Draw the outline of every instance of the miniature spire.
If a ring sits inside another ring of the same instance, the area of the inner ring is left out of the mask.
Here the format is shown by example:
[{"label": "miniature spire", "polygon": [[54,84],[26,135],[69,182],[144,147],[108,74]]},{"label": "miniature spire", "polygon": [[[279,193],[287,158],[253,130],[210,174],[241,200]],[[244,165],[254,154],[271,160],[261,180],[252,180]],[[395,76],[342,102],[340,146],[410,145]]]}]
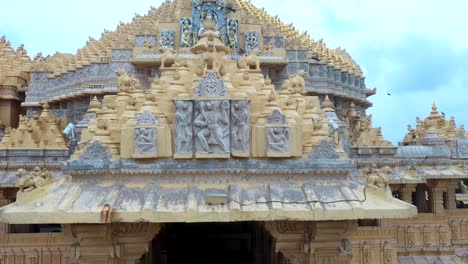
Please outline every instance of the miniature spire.
[{"label": "miniature spire", "polygon": [[326,95],[324,100],[321,106],[323,111],[324,110],[326,112],[333,112],[335,111],[334,108],[333,104],[329,98],[328,95]]}]

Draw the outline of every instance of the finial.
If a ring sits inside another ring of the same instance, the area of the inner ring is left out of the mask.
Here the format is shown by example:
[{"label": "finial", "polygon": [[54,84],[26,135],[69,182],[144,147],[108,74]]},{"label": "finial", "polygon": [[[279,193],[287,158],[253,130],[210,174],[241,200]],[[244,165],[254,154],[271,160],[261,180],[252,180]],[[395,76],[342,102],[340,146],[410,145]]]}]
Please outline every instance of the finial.
[{"label": "finial", "polygon": [[321,106],[323,111],[330,112],[334,112],[334,108],[333,104],[329,98],[328,94],[327,96],[326,94],[324,101],[323,101]]},{"label": "finial", "polygon": [[99,101],[95,95],[90,102],[88,111],[86,112],[90,113],[92,113],[90,112],[95,113],[99,111],[101,107],[101,105]]},{"label": "finial", "polygon": [[433,112],[437,112],[437,106],[434,100],[432,107],[432,110]]}]

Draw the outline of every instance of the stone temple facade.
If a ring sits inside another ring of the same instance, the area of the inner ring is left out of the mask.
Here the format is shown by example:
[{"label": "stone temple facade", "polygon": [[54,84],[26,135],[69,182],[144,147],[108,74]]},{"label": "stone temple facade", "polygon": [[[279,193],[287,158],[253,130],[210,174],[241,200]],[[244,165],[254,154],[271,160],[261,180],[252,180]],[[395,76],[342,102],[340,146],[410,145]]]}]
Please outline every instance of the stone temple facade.
[{"label": "stone temple facade", "polygon": [[361,69],[343,49],[329,49],[323,41],[316,41],[245,0],[173,0],[151,9],[147,15],[135,17],[131,23],[121,23],[114,32],[105,31],[100,39],[92,39],[75,54],[57,54],[45,58],[38,54],[32,61],[23,46],[14,50],[4,36],[0,42],[0,207],[0,263],[51,264],[79,263],[146,264],[210,263],[263,264],[321,264],[468,263],[468,190],[463,180],[467,178],[468,140],[463,127],[439,113],[435,104],[427,119],[418,119],[415,129],[410,126],[400,145],[396,147],[384,139],[380,129],[372,127],[372,117],[365,112],[372,104],[366,99],[377,91],[367,89]]}]

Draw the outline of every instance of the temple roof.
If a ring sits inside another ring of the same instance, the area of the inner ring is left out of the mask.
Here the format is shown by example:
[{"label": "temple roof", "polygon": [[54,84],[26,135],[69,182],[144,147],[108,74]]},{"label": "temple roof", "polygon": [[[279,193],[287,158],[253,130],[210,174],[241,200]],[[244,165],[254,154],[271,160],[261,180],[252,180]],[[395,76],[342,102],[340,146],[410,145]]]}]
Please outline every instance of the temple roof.
[{"label": "temple roof", "polygon": [[214,176],[210,179],[206,178],[206,184],[185,180],[171,183],[164,183],[155,178],[143,180],[136,177],[132,180],[122,181],[111,178],[91,181],[84,179],[71,181],[64,179],[57,181],[42,189],[19,193],[16,202],[0,209],[0,222],[19,223],[70,223],[137,222],[141,221],[156,222],[212,222],[294,220],[333,220],[385,218],[408,218],[416,215],[416,210],[413,206],[393,198],[388,199],[383,189],[365,187],[346,182],[332,184],[328,181],[315,180],[310,182],[270,183],[222,183]]},{"label": "temple roof", "polygon": [[[52,56],[45,58],[38,57],[33,63],[30,71],[38,71],[53,72],[54,76],[58,76],[69,71],[73,71],[91,63],[100,63],[102,57],[109,57],[112,49],[133,49],[136,35],[158,35],[160,30],[166,29],[164,24],[169,23],[178,23],[183,16],[183,11],[191,8],[192,5],[191,0],[167,0],[157,8],[152,7],[146,15],[136,15],[130,23],[120,22],[115,31],[104,30],[104,31],[99,39],[89,38],[86,45],[82,48],[77,50],[76,54],[72,55],[57,53]],[[318,59],[325,64],[330,64],[343,70],[354,74],[358,76],[362,76],[362,72],[359,66],[344,49],[339,48],[330,50],[322,40],[315,40],[311,38],[307,32],[301,32],[293,26],[282,21],[278,17],[267,14],[265,10],[255,7],[250,1],[240,0],[226,0],[226,5],[240,13],[241,20],[240,23],[261,25],[266,36],[278,36],[285,37],[290,46],[299,49],[306,49],[312,51],[312,56]]]}]

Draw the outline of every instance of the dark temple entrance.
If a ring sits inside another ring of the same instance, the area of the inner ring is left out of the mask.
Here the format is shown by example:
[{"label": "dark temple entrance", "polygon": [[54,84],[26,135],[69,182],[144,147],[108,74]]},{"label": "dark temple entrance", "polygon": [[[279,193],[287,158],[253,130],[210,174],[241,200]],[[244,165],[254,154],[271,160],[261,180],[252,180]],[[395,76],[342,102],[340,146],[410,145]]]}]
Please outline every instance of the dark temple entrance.
[{"label": "dark temple entrance", "polygon": [[152,263],[171,264],[260,264],[273,263],[274,253],[272,249],[272,239],[268,233],[266,233],[259,223],[249,222],[241,222],[237,223],[202,223],[188,224],[182,223],[166,224],[160,234],[152,243],[152,250],[144,259],[142,263],[148,264]]}]

